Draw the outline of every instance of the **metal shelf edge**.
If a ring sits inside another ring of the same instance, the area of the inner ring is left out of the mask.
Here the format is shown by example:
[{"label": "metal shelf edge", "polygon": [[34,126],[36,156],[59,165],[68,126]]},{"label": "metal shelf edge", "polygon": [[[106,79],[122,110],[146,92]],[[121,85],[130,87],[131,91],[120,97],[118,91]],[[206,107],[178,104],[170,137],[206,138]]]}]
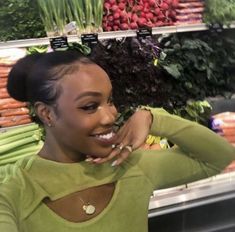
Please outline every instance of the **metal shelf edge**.
[{"label": "metal shelf edge", "polygon": [[[208,30],[208,27],[203,23],[201,24],[196,24],[182,25],[172,26],[158,27],[152,28],[152,35],[159,34],[185,32],[195,31],[199,31]],[[23,40],[15,40],[4,42],[0,42],[0,49],[13,48],[18,47],[25,47],[41,45],[48,45],[49,43],[49,37],[44,37],[46,38],[27,39]],[[103,39],[110,39],[126,37],[131,37],[136,36],[136,30],[129,30],[125,31],[118,31],[104,32],[98,33],[98,38],[102,40]],[[68,36],[68,42],[79,42],[81,38],[76,35],[72,36]],[[231,27],[224,26],[225,29],[230,28],[235,28],[235,23],[234,23],[229,26]]]}]

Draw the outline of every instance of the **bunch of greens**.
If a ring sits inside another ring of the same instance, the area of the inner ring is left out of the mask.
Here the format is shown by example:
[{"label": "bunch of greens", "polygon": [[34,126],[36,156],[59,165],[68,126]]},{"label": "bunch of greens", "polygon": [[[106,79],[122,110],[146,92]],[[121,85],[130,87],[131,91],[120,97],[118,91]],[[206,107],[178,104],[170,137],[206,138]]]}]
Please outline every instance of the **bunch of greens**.
[{"label": "bunch of greens", "polygon": [[205,4],[206,2],[204,17],[204,21],[207,23],[220,23],[225,25],[229,25],[231,22],[235,20],[235,1],[233,0],[206,0]]},{"label": "bunch of greens", "polygon": [[44,37],[46,36],[43,24],[39,16],[38,11],[37,5],[35,0],[1,0],[0,3],[1,7],[0,8],[0,40],[2,41],[22,39],[33,38]]}]

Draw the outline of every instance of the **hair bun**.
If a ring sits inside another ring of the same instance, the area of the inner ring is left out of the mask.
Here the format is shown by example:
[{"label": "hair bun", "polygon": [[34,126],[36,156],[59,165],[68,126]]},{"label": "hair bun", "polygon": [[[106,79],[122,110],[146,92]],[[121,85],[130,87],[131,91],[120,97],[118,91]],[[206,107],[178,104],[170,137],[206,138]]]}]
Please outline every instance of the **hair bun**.
[{"label": "hair bun", "polygon": [[34,65],[43,55],[43,54],[38,53],[34,53],[36,54],[28,55],[18,60],[11,70],[8,76],[7,89],[8,92],[11,97],[19,101],[23,101],[24,102],[28,101],[27,92],[28,94],[27,86],[27,82],[31,71]]}]

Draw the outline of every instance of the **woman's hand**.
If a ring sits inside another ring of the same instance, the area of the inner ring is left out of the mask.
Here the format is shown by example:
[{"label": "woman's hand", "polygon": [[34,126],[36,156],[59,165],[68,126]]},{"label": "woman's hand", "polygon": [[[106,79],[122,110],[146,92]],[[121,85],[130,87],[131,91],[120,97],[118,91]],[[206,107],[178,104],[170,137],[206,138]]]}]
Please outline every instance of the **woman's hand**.
[{"label": "woman's hand", "polygon": [[111,165],[114,166],[118,165],[124,161],[128,157],[131,152],[137,149],[145,142],[149,132],[152,122],[152,115],[150,111],[148,110],[142,109],[144,110],[139,110],[134,113],[119,130],[116,135],[116,140],[112,151],[107,157],[103,158],[98,158],[93,160],[94,163],[103,163],[112,160],[112,159],[116,158],[112,163]]}]

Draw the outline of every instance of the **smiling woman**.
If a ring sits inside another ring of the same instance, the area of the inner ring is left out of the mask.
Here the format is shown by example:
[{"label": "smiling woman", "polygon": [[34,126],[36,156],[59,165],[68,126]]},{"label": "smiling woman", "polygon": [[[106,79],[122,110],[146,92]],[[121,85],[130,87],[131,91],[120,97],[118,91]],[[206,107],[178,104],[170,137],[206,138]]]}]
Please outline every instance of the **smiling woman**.
[{"label": "smiling woman", "polygon": [[[64,232],[95,232],[99,231],[106,232],[142,232],[147,231],[147,218],[149,198],[155,189],[171,187],[217,174],[235,158],[235,149],[223,139],[205,127],[170,114],[161,108],[157,109],[143,107],[136,111],[118,131],[114,128],[117,112],[112,100],[112,85],[106,72],[99,66],[76,51],[59,51],[51,53],[26,56],[18,61],[10,72],[7,85],[9,94],[17,100],[30,102],[45,128],[46,133],[44,146],[39,153],[29,158],[25,158],[12,165],[0,168],[0,231],[9,232],[47,232],[51,231]],[[167,150],[142,150],[141,147],[149,133],[168,138],[175,146]]]}]

